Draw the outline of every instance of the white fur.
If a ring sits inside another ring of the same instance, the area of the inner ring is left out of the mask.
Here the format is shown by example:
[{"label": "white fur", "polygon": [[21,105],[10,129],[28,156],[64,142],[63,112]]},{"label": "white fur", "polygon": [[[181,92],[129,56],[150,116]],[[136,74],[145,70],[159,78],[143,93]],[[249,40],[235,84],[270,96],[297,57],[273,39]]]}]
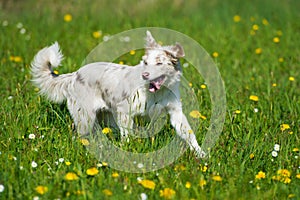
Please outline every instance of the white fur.
[{"label": "white fur", "polygon": [[92,63],[84,66],[77,71],[69,74],[55,75],[52,68],[59,66],[63,56],[59,48],[58,42],[52,45],[39,51],[33,60],[31,69],[33,78],[33,83],[40,88],[40,93],[46,96],[51,100],[55,102],[61,102],[66,100],[69,111],[72,116],[78,131],[81,135],[88,134],[93,128],[98,121],[103,122],[109,121],[110,125],[115,125],[119,128],[122,139],[128,139],[128,135],[132,130],[134,123],[134,117],[138,115],[142,116],[146,116],[155,121],[161,113],[165,111],[169,114],[171,124],[175,129],[178,135],[187,142],[196,153],[197,157],[203,157],[205,154],[198,145],[196,138],[185,116],[182,111],[182,106],[180,101],[179,84],[182,73],[179,58],[184,56],[184,51],[180,44],[169,46],[160,46],[154,39],[148,30],[146,41],[146,50],[141,63],[133,67],[111,63],[102,62]]}]

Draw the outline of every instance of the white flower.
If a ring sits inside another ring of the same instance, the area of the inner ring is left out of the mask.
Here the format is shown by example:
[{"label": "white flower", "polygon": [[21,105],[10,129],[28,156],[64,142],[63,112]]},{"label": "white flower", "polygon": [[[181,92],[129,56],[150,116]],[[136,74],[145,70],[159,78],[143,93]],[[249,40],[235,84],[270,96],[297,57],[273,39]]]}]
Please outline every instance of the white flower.
[{"label": "white flower", "polygon": [[39,197],[38,196],[34,196],[33,199],[34,200],[39,200]]},{"label": "white flower", "polygon": [[274,146],[274,150],[278,152],[280,149],[280,145],[279,144],[275,144]]},{"label": "white flower", "polygon": [[147,194],[143,193],[141,193],[140,198],[141,196],[141,200],[147,200]]},{"label": "white flower", "polygon": [[105,42],[109,40],[111,38],[109,37],[111,36],[107,35],[103,37],[103,41]]},{"label": "white flower", "polygon": [[139,168],[143,168],[145,166],[141,163],[138,163],[137,167]]},{"label": "white flower", "polygon": [[64,158],[59,158],[59,162],[62,163],[64,162]]},{"label": "white flower", "polygon": [[35,134],[29,134],[29,139],[35,139]]},{"label": "white flower", "polygon": [[185,68],[187,68],[189,65],[189,63],[184,63],[183,66]]},{"label": "white flower", "polygon": [[257,113],[258,112],[258,108],[254,108],[254,112]]},{"label": "white flower", "polygon": [[15,26],[19,29],[23,28],[23,24],[20,22]]},{"label": "white flower", "polygon": [[8,26],[8,21],[6,20],[2,22],[2,26],[5,26],[3,27]]},{"label": "white flower", "polygon": [[35,168],[39,165],[34,161],[33,160],[31,164],[32,168]]},{"label": "white flower", "polygon": [[3,192],[5,188],[4,185],[0,184],[0,193],[2,193]]},{"label": "white flower", "polygon": [[25,34],[26,33],[26,29],[25,28],[21,28],[20,30],[20,34]]},{"label": "white flower", "polygon": [[277,157],[278,155],[277,151],[272,151],[272,153],[271,153],[273,157]]}]

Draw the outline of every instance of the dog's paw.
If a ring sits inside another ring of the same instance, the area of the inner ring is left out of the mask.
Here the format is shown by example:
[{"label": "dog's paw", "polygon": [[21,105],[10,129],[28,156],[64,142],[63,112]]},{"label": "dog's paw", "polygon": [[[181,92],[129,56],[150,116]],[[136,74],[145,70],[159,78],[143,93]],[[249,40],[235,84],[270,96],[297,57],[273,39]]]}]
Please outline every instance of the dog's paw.
[{"label": "dog's paw", "polygon": [[199,151],[195,151],[196,158],[198,159],[202,159],[206,157],[208,155],[202,150],[197,150]]}]

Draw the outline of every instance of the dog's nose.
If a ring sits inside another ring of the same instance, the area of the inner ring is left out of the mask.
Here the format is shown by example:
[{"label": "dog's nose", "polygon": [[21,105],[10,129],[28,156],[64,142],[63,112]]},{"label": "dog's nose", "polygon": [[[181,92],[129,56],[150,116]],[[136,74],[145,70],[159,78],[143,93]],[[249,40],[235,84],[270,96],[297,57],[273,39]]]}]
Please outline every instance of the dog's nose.
[{"label": "dog's nose", "polygon": [[150,73],[148,72],[144,72],[143,71],[142,76],[144,80],[148,80],[150,75]]}]

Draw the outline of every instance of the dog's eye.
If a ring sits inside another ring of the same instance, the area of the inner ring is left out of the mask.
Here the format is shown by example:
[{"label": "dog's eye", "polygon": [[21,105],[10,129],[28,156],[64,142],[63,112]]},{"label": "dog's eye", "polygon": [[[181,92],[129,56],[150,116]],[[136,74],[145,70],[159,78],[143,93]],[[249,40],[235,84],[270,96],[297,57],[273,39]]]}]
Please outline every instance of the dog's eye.
[{"label": "dog's eye", "polygon": [[147,61],[144,60],[144,64],[147,65],[148,65]]}]

